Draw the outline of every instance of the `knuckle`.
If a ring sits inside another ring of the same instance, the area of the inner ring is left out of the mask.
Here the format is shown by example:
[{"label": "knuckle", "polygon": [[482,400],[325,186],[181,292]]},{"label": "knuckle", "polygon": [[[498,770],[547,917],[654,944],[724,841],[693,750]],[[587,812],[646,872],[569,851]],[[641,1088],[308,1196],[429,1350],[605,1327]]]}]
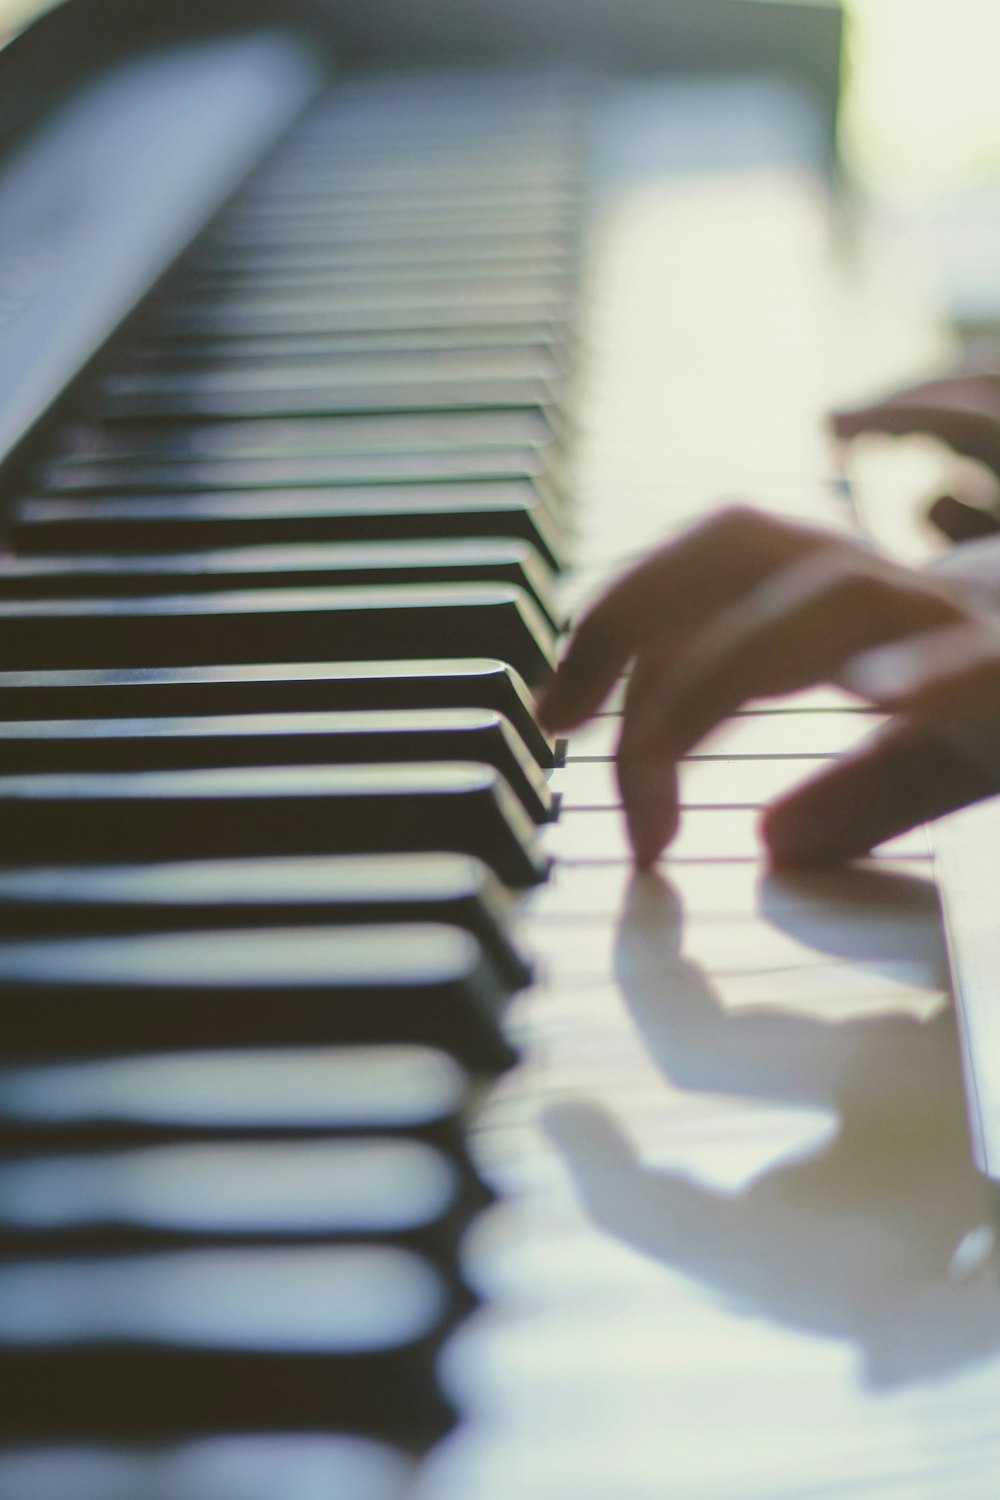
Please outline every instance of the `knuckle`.
[{"label": "knuckle", "polygon": [[840,552],[846,549],[842,539],[788,518],[761,509],[742,499],[725,502],[704,524],[703,533],[715,545],[728,550],[729,554],[758,558],[766,566],[816,551]]},{"label": "knuckle", "polygon": [[705,524],[705,529],[710,533],[736,541],[751,543],[761,538],[766,538],[787,527],[788,523],[780,522],[744,500],[731,500],[724,503]]},{"label": "knuckle", "polygon": [[868,555],[854,546],[838,546],[820,549],[796,570],[803,590],[808,592],[816,603],[841,610],[866,614],[882,608],[896,585],[881,571],[872,565]]}]

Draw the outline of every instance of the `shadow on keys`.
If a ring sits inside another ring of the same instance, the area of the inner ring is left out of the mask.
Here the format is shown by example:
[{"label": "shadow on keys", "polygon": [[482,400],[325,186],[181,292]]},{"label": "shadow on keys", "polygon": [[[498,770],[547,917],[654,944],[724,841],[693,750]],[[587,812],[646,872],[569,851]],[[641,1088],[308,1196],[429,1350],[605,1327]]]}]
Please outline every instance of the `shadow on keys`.
[{"label": "shadow on keys", "polygon": [[[953,1014],[942,1007],[926,1020],[898,1013],[834,1023],[787,1012],[728,1012],[700,967],[681,956],[682,908],[672,887],[655,873],[633,879],[616,939],[616,974],[630,1012],[657,1067],[679,1088],[831,1109],[840,1123],[819,1152],[773,1166],[738,1192],[718,1191],[686,1174],[643,1163],[626,1133],[604,1108],[584,1101],[552,1105],[543,1119],[589,1214],[607,1232],[701,1284],[740,1312],[855,1345],[867,1386],[885,1389],[945,1375],[1000,1350],[1000,1286],[996,1278],[987,1189],[971,1161]],[[763,916],[799,942],[885,976],[918,960],[947,983],[934,890],[926,883],[889,873],[863,872],[835,877],[765,879],[761,893]]]}]

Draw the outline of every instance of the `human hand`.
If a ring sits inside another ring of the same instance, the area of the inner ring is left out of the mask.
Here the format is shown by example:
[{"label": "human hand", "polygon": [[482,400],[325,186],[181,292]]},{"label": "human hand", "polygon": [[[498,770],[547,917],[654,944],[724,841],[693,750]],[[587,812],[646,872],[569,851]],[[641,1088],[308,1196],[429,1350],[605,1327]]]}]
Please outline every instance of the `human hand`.
[{"label": "human hand", "polygon": [[[704,737],[745,702],[829,682],[847,687],[890,711],[889,722],[859,749],[771,806],[762,833],[774,863],[785,866],[833,864],[860,854],[899,832],[1000,790],[1000,618],[982,605],[982,581],[967,583],[972,557],[952,577],[944,570],[919,575],[880,557],[859,541],[787,522],[738,505],[721,511],[674,542],[656,551],[618,581],[581,621],[539,707],[543,724],[552,731],[571,729],[593,714],[631,663],[616,769],[636,864],[648,868],[668,844],[678,823],[677,763]],[[993,548],[993,561],[1000,579],[1000,552]]]},{"label": "human hand", "polygon": [[[960,373],[903,389],[873,404],[836,412],[831,419],[834,433],[845,441],[870,432],[894,435],[926,434],[941,440],[959,454],[982,463],[1000,479],[1000,374],[982,370]],[[990,511],[952,495],[944,495],[931,505],[928,516],[953,541],[964,541],[1000,532],[1000,519]]]}]

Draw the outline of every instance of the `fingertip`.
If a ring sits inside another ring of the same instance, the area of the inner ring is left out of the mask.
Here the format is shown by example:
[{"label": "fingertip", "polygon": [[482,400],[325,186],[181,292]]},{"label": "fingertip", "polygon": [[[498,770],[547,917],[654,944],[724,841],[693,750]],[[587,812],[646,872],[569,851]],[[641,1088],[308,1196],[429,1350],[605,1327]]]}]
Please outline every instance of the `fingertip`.
[{"label": "fingertip", "polygon": [[563,727],[559,721],[559,704],[551,683],[547,684],[536,692],[535,699],[535,716],[540,727],[550,733],[554,733]]},{"label": "fingertip", "polygon": [[554,734],[567,731],[577,727],[588,715],[587,706],[581,707],[578,701],[557,683],[552,688],[540,694],[536,700],[536,717],[541,728],[549,734]]},{"label": "fingertip", "polygon": [[563,667],[559,667],[536,694],[535,709],[538,722],[543,729],[551,733],[573,727],[580,719],[574,715],[575,701],[579,695],[579,690],[574,687]]},{"label": "fingertip", "polygon": [[667,846],[674,831],[674,824],[646,812],[638,813],[634,810],[626,810],[626,823],[635,866],[639,872],[646,873],[653,869]]},{"label": "fingertip", "polygon": [[606,697],[613,679],[578,650],[572,641],[569,650],[554,672],[536,696],[536,711],[541,727],[551,733],[562,732],[578,727],[598,710]]},{"label": "fingertip", "polygon": [[678,810],[675,774],[669,763],[641,762],[619,762],[618,772],[628,836],[637,870],[648,871],[655,865],[676,832],[679,814]]}]

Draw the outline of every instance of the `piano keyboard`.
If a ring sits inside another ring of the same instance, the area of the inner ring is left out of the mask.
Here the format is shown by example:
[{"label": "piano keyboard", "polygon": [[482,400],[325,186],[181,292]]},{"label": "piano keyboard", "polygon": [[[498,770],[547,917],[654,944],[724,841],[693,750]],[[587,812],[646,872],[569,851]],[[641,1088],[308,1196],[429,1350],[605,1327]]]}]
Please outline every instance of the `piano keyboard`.
[{"label": "piano keyboard", "polygon": [[[911,1197],[970,1232],[981,1202],[966,1159],[927,840],[918,830],[851,879],[761,880],[755,828],[760,806],[877,726],[878,717],[825,692],[739,714],[682,766],[683,828],[660,874],[632,883],[612,768],[620,699],[563,745],[551,745],[534,722],[531,692],[553,663],[563,616],[642,544],[685,522],[732,480],[756,479],[778,509],[853,524],[815,438],[816,293],[790,270],[814,252],[815,203],[761,175],[762,218],[700,186],[616,208],[608,160],[591,161],[588,92],[557,77],[449,76],[345,80],[317,102],[198,237],[17,454],[0,586],[0,982],[7,1016],[0,1083],[0,1495],[16,1500],[602,1500],[678,1494],[685,1500],[803,1500],[821,1474],[886,1477],[858,1444],[879,1422],[841,1373],[843,1339],[853,1340],[914,1421],[930,1403],[901,1388],[933,1367],[937,1324],[921,1322],[926,1227],[909,1197],[893,1218],[897,1137],[863,1107],[874,1076],[904,1121],[948,1142]],[[716,278],[715,344],[684,302],[716,240],[735,230],[765,240],[769,289],[786,297],[789,386],[754,391],[752,421],[780,409],[777,439],[708,454],[693,416],[705,378],[753,388],[754,338],[773,337],[774,300]],[[633,361],[652,317],[656,339],[675,339],[669,397]],[[897,1257],[918,1290],[883,1316],[869,1282],[895,1276]],[[622,109],[631,129],[677,128],[638,91]],[[840,1108],[856,1128],[816,1189]],[[865,1157],[858,1191],[835,1168],[853,1150]],[[647,302],[677,256],[672,297]]]},{"label": "piano keyboard", "polygon": [[350,82],[319,101],[257,170],[68,393],[20,458],[0,586],[0,801],[4,802],[0,982],[7,1020],[0,1084],[0,1356],[5,1388],[0,1490],[15,1500],[57,1487],[63,1500],[143,1494],[162,1471],[172,1500],[219,1495],[253,1476],[243,1494],[388,1500],[409,1464],[455,1421],[434,1367],[443,1343],[476,1303],[460,1265],[460,1243],[490,1196],[468,1153],[467,1134],[478,1089],[515,1060],[502,1015],[532,973],[510,927],[515,892],[547,877],[538,829],[554,818],[553,747],[535,724],[530,689],[551,668],[561,616],[555,577],[566,547],[574,302],[585,183],[584,110],[573,89],[556,80],[499,77]]}]

